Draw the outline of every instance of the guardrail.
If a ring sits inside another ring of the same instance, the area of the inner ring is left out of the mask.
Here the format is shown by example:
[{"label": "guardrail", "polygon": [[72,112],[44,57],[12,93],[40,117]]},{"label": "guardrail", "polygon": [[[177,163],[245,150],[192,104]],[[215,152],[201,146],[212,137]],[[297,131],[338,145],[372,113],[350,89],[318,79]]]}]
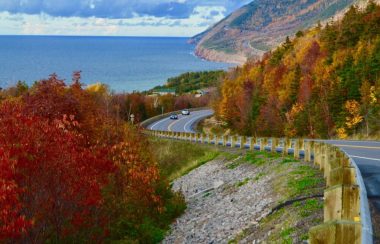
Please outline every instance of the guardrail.
[{"label": "guardrail", "polygon": [[[160,120],[170,116],[172,114],[180,114],[182,110],[176,110],[178,111],[174,111],[170,112],[155,116],[144,121],[139,124],[144,128],[146,128],[150,125]],[[208,109],[210,109],[205,107],[201,107],[199,108],[194,108],[188,109],[190,112],[203,110]]]},{"label": "guardrail", "polygon": [[292,155],[299,160],[302,156],[306,162],[312,162],[316,165],[323,171],[326,182],[326,188],[324,191],[324,223],[310,229],[309,234],[309,242],[313,244],[316,243],[337,243],[346,244],[356,243],[371,244],[373,241],[372,226],[369,212],[368,201],[366,192],[362,177],[353,159],[348,156],[344,151],[335,146],[322,142],[305,139],[273,138],[260,138],[240,136],[223,136],[212,134],[208,134],[162,131],[147,131],[148,134],[159,137],[178,140],[184,140],[197,143],[201,143],[231,147],[245,148],[251,150],[269,151]]}]

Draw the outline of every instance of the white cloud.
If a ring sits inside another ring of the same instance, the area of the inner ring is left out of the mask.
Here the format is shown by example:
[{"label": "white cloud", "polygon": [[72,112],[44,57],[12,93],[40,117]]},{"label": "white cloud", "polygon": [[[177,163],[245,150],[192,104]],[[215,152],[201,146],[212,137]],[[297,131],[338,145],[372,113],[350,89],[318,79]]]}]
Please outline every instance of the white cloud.
[{"label": "white cloud", "polygon": [[[203,31],[210,25],[222,19],[226,13],[226,9],[222,6],[199,6],[194,8],[193,12],[187,19],[175,19],[163,17],[147,16],[141,16],[133,12],[133,18],[121,19],[114,19],[90,17],[86,18],[80,17],[55,17],[45,14],[34,15],[22,14],[11,14],[7,12],[0,12],[0,17],[2,20],[0,23],[0,34],[21,34],[44,35],[109,35],[132,36],[191,36]],[[89,3],[97,6],[94,0]]]}]

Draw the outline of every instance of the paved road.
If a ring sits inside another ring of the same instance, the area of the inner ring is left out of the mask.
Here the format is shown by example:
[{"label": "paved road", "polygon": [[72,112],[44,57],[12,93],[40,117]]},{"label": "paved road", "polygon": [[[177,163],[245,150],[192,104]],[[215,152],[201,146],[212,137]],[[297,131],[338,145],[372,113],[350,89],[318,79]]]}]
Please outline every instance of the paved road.
[{"label": "paved road", "polygon": [[210,116],[213,114],[213,110],[203,110],[199,111],[194,111],[189,115],[183,115],[179,114],[178,116],[178,120],[171,120],[169,117],[158,121],[148,126],[148,129],[153,130],[169,131],[184,132],[194,132],[193,126],[198,122],[198,121]]},{"label": "paved road", "polygon": [[[329,140],[328,143],[338,146],[354,159],[358,166],[364,179],[364,182],[366,186],[368,197],[380,212],[380,141],[349,141]],[[168,118],[161,120],[149,126],[148,128],[154,130],[185,132],[194,132],[193,125],[198,121],[213,114],[213,110],[204,110],[193,112],[188,116],[184,116],[180,115],[178,120],[171,120]]]}]

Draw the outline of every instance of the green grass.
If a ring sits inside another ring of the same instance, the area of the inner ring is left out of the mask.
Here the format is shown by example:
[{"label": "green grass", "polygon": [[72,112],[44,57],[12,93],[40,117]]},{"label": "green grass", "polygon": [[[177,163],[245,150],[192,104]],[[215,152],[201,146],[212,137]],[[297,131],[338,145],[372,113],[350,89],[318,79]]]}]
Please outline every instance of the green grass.
[{"label": "green grass", "polygon": [[256,176],[255,175],[254,181],[258,181],[259,180],[264,176],[266,175],[266,174],[262,172],[260,173]]},{"label": "green grass", "polygon": [[251,164],[259,166],[265,163],[267,161],[262,157],[258,157],[259,154],[258,154],[254,152],[253,153],[249,152],[250,153],[247,153],[244,159],[245,159],[245,161]]},{"label": "green grass", "polygon": [[300,209],[300,213],[299,213],[302,218],[307,217],[314,213],[316,211],[323,209],[323,203],[320,201],[316,199],[309,199],[303,202],[298,202],[293,205],[297,207]]},{"label": "green grass", "polygon": [[194,144],[187,142],[167,140],[163,139],[155,138],[151,138],[151,149],[159,166],[161,174],[165,176],[170,181],[180,177],[186,174],[192,170],[216,158],[220,154],[215,148],[198,144]]},{"label": "green grass", "polygon": [[236,184],[238,188],[239,187],[240,187],[245,185],[252,179],[248,178],[243,179],[245,180],[239,182]]},{"label": "green grass", "polygon": [[233,160],[239,157],[239,155],[237,154],[235,154],[227,152],[222,152],[220,155],[224,158],[229,161]]},{"label": "green grass", "polygon": [[316,188],[321,182],[320,176],[316,175],[315,169],[310,166],[306,165],[300,165],[295,171],[291,172],[291,178],[288,182],[288,185],[294,195],[302,194],[306,194],[310,193],[310,191]]},{"label": "green grass", "polygon": [[238,160],[235,161],[227,165],[227,168],[230,169],[234,169],[238,167],[238,166],[242,164],[242,161]]},{"label": "green grass", "polygon": [[256,151],[254,152],[248,152],[245,156],[245,161],[251,164],[255,165],[260,166],[268,162],[268,159],[274,159],[279,158],[282,156],[279,154],[270,152],[262,151]]},{"label": "green grass", "polygon": [[295,232],[295,228],[294,227],[290,227],[285,229],[280,232],[280,236],[282,239],[282,243],[293,243],[292,240],[291,235]]},{"label": "green grass", "polygon": [[[256,152],[249,152],[240,160],[234,164],[241,164],[245,162],[254,165],[259,172],[256,176],[252,177],[251,181],[259,181],[265,174],[270,177],[273,189],[279,196],[277,204],[290,200],[310,196],[316,194],[322,194],[325,183],[323,177],[319,170],[310,164],[302,162],[292,157],[264,151]],[[259,225],[250,227],[244,230],[232,239],[230,243],[236,243],[248,236],[260,238],[270,243],[298,243],[308,239],[308,231],[311,227],[319,224],[323,222],[323,200],[320,198],[311,198],[282,207],[259,221]],[[236,183],[243,186],[246,180]],[[266,234],[270,232],[270,236]]]},{"label": "green grass", "polygon": [[293,158],[287,157],[285,159],[284,157],[281,163],[284,164],[293,163],[297,161]]}]

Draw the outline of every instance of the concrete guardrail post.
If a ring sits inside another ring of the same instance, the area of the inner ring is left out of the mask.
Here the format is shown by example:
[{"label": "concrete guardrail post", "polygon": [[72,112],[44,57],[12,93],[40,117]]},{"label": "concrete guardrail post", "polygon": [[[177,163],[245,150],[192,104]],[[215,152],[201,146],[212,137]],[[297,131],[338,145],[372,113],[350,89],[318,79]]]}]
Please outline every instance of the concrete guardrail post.
[{"label": "concrete guardrail post", "polygon": [[276,148],[277,148],[279,143],[279,139],[277,138],[272,138],[271,141],[271,150],[272,152],[276,152]]},{"label": "concrete guardrail post", "polygon": [[240,142],[240,148],[243,149],[245,148],[245,144],[247,143],[247,137],[245,136],[241,136],[240,139],[241,137]]},{"label": "concrete guardrail post", "polygon": [[331,147],[333,146],[328,145],[326,149],[325,155],[326,154],[325,160],[324,177],[327,179],[329,177],[331,170],[334,166],[336,159],[337,161],[336,155],[337,157],[337,148]]},{"label": "concrete guardrail post", "polygon": [[294,146],[294,158],[299,159],[300,159],[300,151],[301,143],[300,141],[302,140],[298,139],[295,139]]},{"label": "concrete guardrail post", "polygon": [[250,140],[249,150],[253,151],[255,148],[256,141],[256,137],[251,137]]},{"label": "concrete guardrail post", "polygon": [[325,166],[325,162],[326,154],[325,156],[327,145],[324,143],[322,143],[320,147],[320,168],[323,172],[324,170]]},{"label": "concrete guardrail post", "polygon": [[227,146],[227,136],[223,135],[222,138],[222,144],[223,146]]},{"label": "concrete guardrail post", "polygon": [[235,148],[237,144],[237,136],[236,135],[232,135],[231,138],[231,148]]},{"label": "concrete guardrail post", "polygon": [[283,144],[283,148],[282,153],[285,157],[286,156],[288,155],[288,150],[291,146],[291,140],[288,138],[284,138]]},{"label": "concrete guardrail post", "polygon": [[316,165],[320,166],[321,162],[320,164],[321,156],[321,144],[318,142],[314,142],[314,165]]},{"label": "concrete guardrail post", "polygon": [[304,151],[305,149],[305,139],[299,139],[300,145],[299,149],[301,150],[299,151]]},{"label": "concrete guardrail post", "polygon": [[314,146],[314,141],[307,140],[307,142],[305,139],[305,150],[304,148],[305,156],[305,161],[308,162],[312,162],[312,157],[311,157],[313,152]]},{"label": "concrete guardrail post", "polygon": [[268,142],[268,138],[264,137],[265,138],[261,138],[260,141],[260,151],[265,151],[266,150],[265,147],[267,146]]}]

